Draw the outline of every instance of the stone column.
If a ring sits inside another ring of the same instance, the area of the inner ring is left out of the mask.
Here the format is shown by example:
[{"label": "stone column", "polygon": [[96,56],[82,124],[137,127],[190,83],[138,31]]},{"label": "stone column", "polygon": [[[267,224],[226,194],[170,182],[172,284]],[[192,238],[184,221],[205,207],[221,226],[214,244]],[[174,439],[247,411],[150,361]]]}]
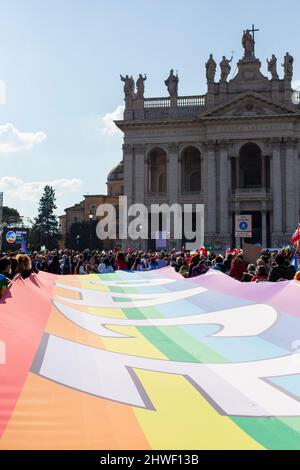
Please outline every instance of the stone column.
[{"label": "stone column", "polygon": [[282,215],[282,183],[281,162],[281,158],[280,139],[273,139],[272,144],[272,181],[273,203],[273,232],[278,234],[283,232]]},{"label": "stone column", "polygon": [[205,163],[205,150],[203,146],[202,145],[201,154],[201,191],[204,195],[205,193],[206,182]]},{"label": "stone column", "polygon": [[[144,204],[145,200],[146,183],[146,179],[145,150],[145,145],[135,145],[134,147],[135,157],[134,180],[135,194],[134,203]],[[143,239],[138,240],[139,248],[144,251],[146,248],[147,241]]]},{"label": "stone column", "polygon": [[284,82],[284,97],[287,104],[291,105],[292,101],[292,93],[293,93],[291,84],[291,80],[285,79]]},{"label": "stone column", "polygon": [[262,188],[263,189],[265,190],[266,188],[266,181],[265,164],[265,157],[263,154],[261,158],[262,168],[262,172],[261,176]]},{"label": "stone column", "polygon": [[227,98],[227,87],[228,85],[226,81],[220,81],[219,86],[219,90],[220,102],[222,103],[226,102]]},{"label": "stone column", "polygon": [[205,210],[206,216],[205,228],[205,232],[209,234],[216,234],[216,168],[215,145],[214,141],[207,144],[206,153],[207,180],[206,183],[206,206]]},{"label": "stone column", "polygon": [[279,87],[280,81],[276,79],[272,79],[271,81],[272,91],[272,99],[273,99],[278,101],[280,96],[279,89]]},{"label": "stone column", "polygon": [[[123,147],[124,174],[124,194],[127,198],[127,204],[128,206],[132,205],[133,201],[133,146],[128,144],[124,144]],[[125,230],[125,224],[128,223],[128,218],[127,213],[123,213],[124,219],[122,219],[122,215],[120,212],[120,216],[119,225],[120,233]],[[122,239],[122,249],[125,250],[130,242],[126,239]],[[124,210],[128,210],[125,207]]]},{"label": "stone column", "polygon": [[168,156],[168,174],[167,181],[168,189],[167,187],[169,198],[169,205],[171,205],[178,202],[178,198],[179,180],[178,182],[179,171],[178,164],[179,166],[178,155],[178,146],[175,144],[171,144],[167,146],[169,151]]},{"label": "stone column", "polygon": [[240,165],[239,156],[237,156],[235,161],[236,177],[236,190],[239,190],[240,188]]},{"label": "stone column", "polygon": [[129,120],[133,119],[134,117],[134,113],[133,109],[134,105],[134,100],[130,98],[126,98],[125,101],[124,119]]},{"label": "stone column", "polygon": [[[168,158],[167,177],[167,181],[168,189],[167,187],[169,198],[169,207],[176,203],[178,203],[179,197],[179,176],[180,172],[179,169],[178,148],[178,144],[168,144]],[[170,246],[174,247],[175,249],[179,250],[182,244],[182,240],[174,240],[173,237],[174,233],[173,232],[173,228],[171,225],[171,233]],[[171,217],[171,221],[173,220]]]},{"label": "stone column", "polygon": [[145,146],[141,145],[137,145],[134,147],[135,153],[135,172],[134,176],[135,196],[135,203],[139,203],[143,204],[145,197]]},{"label": "stone column", "polygon": [[267,213],[265,209],[263,209],[262,212],[262,246],[263,248],[267,248]]},{"label": "stone column", "polygon": [[[238,201],[236,201],[234,206],[235,210],[234,216],[234,231],[235,231],[235,217],[239,215],[240,215],[240,202]],[[234,232],[235,242],[235,248],[241,247],[241,243],[242,239],[240,238],[236,238],[235,236],[235,232]]]},{"label": "stone column", "polygon": [[169,113],[170,117],[176,117],[178,113],[178,97],[170,97],[170,106]]},{"label": "stone column", "polygon": [[123,146],[123,150],[124,172],[124,195],[127,196],[128,202],[128,204],[132,204],[133,198],[133,149],[132,145],[124,144]]},{"label": "stone column", "polygon": [[228,186],[231,193],[233,189],[232,186],[232,170],[231,163],[231,159],[229,156],[228,161]]},{"label": "stone column", "polygon": [[207,106],[210,107],[214,106],[215,102],[215,98],[214,93],[215,86],[214,82],[208,82],[207,87]]},{"label": "stone column", "polygon": [[296,171],[295,163],[296,159],[295,154],[296,153],[295,142],[293,139],[289,139],[286,141],[285,164],[285,171],[286,193],[286,228],[287,236],[292,235],[299,221],[298,218],[299,218],[296,212],[296,199],[298,195],[297,186],[298,185]]},{"label": "stone column", "polygon": [[144,100],[145,102],[144,98],[137,98],[133,101],[134,113],[134,118],[138,120],[143,119],[144,119],[145,115]]},{"label": "stone column", "polygon": [[229,163],[228,158],[228,147],[226,142],[221,142],[220,149],[220,235],[227,239],[229,232],[229,174],[228,167]]}]

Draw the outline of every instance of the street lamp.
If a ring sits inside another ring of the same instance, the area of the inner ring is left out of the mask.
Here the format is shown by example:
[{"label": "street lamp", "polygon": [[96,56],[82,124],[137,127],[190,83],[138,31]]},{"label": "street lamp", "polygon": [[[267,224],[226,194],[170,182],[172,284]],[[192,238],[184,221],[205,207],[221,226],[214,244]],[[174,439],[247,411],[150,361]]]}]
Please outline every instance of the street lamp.
[{"label": "street lamp", "polygon": [[89,247],[91,251],[92,249],[92,226],[91,226],[94,216],[92,211],[90,211],[89,214],[89,220],[90,224],[89,229],[89,233],[90,237],[89,242]]},{"label": "street lamp", "polygon": [[80,251],[79,249],[80,243],[80,235],[79,234],[76,236],[77,250]]},{"label": "street lamp", "polygon": [[141,234],[143,227],[142,225],[138,225],[139,235],[140,233],[139,242],[139,250],[142,251],[142,241]]}]

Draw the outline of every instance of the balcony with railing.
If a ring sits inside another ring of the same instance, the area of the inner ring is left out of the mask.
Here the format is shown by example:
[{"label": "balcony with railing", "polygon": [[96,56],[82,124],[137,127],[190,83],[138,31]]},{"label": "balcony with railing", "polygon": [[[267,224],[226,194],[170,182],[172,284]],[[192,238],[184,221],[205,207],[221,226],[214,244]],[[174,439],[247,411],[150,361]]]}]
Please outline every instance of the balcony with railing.
[{"label": "balcony with railing", "polygon": [[206,95],[199,95],[195,96],[165,97],[160,97],[139,99],[127,100],[125,109],[124,118],[129,120],[152,119],[159,119],[172,117],[173,118],[193,118],[197,116],[206,109]]},{"label": "balcony with railing", "polygon": [[148,98],[144,99],[144,109],[161,108],[167,108],[174,107],[172,108],[181,107],[179,108],[188,107],[194,107],[201,108],[205,107],[206,103],[206,95],[201,95],[197,96],[185,96],[174,98],[167,97],[155,98]]},{"label": "balcony with railing", "polygon": [[168,97],[164,97],[160,98],[148,98],[144,100],[144,107],[145,109],[160,108],[170,108],[171,104],[171,99]]},{"label": "balcony with railing", "polygon": [[269,188],[257,187],[253,187],[251,188],[238,188],[232,191],[232,195],[234,199],[243,200],[269,200],[271,197],[271,189]]}]

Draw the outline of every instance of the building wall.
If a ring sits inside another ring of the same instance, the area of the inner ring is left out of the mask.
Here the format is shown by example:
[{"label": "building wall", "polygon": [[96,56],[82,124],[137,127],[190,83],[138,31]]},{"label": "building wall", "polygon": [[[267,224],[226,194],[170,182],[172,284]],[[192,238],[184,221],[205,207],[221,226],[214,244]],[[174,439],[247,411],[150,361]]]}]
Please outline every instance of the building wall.
[{"label": "building wall", "polygon": [[[96,214],[98,206],[105,204],[112,204],[116,208],[116,212],[118,215],[118,210],[119,200],[117,196],[95,195],[85,195],[83,201],[79,204],[77,204],[72,207],[65,209],[65,215],[60,217],[61,225],[61,233],[62,237],[61,248],[63,248],[66,237],[73,223],[78,222],[90,222],[90,214],[94,215],[93,216],[93,220],[99,221],[100,219]],[[104,249],[109,250],[113,249],[116,245],[120,245],[119,244],[118,240],[104,240],[102,244]]]},{"label": "building wall", "polygon": [[[257,215],[259,235],[263,245],[281,246],[290,242],[291,236],[299,221],[300,175],[299,153],[300,149],[300,107],[292,98],[293,92],[290,78],[286,76],[282,79],[270,79],[261,73],[261,61],[254,57],[241,59],[237,65],[237,74],[232,80],[219,82],[209,81],[206,94],[197,96],[136,99],[126,100],[124,119],[115,123],[124,132],[123,158],[124,162],[124,192],[128,199],[128,204],[143,203],[148,206],[152,203],[184,204],[195,203],[205,204],[205,241],[219,249],[232,242],[234,237],[233,219],[235,215],[247,212]],[[243,172],[237,171],[234,183],[232,170],[242,165],[241,148],[248,143],[257,145],[260,149],[262,186],[244,188],[242,181],[251,170],[251,154]],[[197,191],[185,191],[184,186],[184,151],[189,146],[193,146],[200,151],[201,167],[201,182]],[[165,192],[157,192],[158,185],[149,184],[153,179],[149,163],[153,150],[159,148],[163,159],[166,155],[167,188]],[[267,169],[270,174],[268,185],[266,178]],[[174,242],[178,249],[182,241]]]},{"label": "building wall", "polygon": [[114,181],[111,181],[107,182],[108,194],[108,196],[119,196],[124,194],[124,180],[118,180]]},{"label": "building wall", "polygon": [[[165,129],[165,138],[161,139],[161,129],[156,129],[162,143],[158,143],[153,128],[150,136],[145,132],[144,141],[146,145],[126,143],[124,147],[124,159],[128,168],[132,168],[132,174],[125,181],[125,193],[133,203],[144,203],[148,206],[155,203],[167,203],[171,205],[177,202],[181,204],[194,203],[205,204],[205,228],[206,242],[219,247],[232,240],[232,215],[247,211],[260,211],[262,215],[262,223],[265,227],[267,213],[271,214],[271,241],[272,246],[280,246],[288,242],[300,219],[299,210],[299,140],[294,134],[290,135],[289,123],[280,122],[282,136],[278,137],[277,123],[273,131],[271,120],[260,124],[236,122],[230,134],[225,124],[223,133],[219,124],[218,140],[191,138],[193,129],[186,129],[186,142],[178,139],[176,131]],[[270,158],[270,186],[249,190],[238,187],[233,190],[231,182],[231,159],[236,159],[238,165],[240,158],[240,149],[249,142],[257,144],[261,148],[262,156]],[[147,157],[152,148],[160,146],[167,152],[167,192],[163,194],[153,193],[147,189],[148,173]],[[182,179],[182,155],[187,146],[194,146],[201,151],[201,187],[198,192],[191,193],[184,191]],[[206,127],[206,136],[215,135],[217,130]],[[264,228],[261,242],[266,246],[267,240],[266,228]],[[259,138],[255,127],[259,127]]]}]

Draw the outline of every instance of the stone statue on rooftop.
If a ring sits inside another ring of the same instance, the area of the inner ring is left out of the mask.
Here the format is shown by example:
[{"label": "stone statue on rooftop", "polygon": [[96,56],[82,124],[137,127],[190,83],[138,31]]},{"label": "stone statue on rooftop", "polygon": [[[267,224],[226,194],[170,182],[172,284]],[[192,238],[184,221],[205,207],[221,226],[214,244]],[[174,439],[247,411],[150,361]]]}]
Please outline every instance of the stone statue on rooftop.
[{"label": "stone statue on rooftop", "polygon": [[205,65],[206,67],[206,74],[207,82],[209,83],[214,82],[216,72],[216,68],[217,66],[212,54],[211,53],[209,59]]},{"label": "stone statue on rooftop", "polygon": [[143,99],[144,97],[145,86],[144,83],[146,81],[147,77],[146,75],[139,74],[139,77],[136,82],[136,87],[137,91],[136,96],[137,99]]},{"label": "stone statue on rooftop", "polygon": [[268,69],[269,72],[271,73],[273,81],[274,80],[278,80],[279,78],[279,76],[277,72],[277,59],[275,55],[273,54],[270,60],[267,59]]},{"label": "stone statue on rooftop", "polygon": [[221,82],[226,82],[229,75],[231,71],[231,68],[230,63],[232,62],[233,58],[232,56],[230,60],[225,57],[227,56],[223,56],[221,63],[220,61],[221,75]]},{"label": "stone statue on rooftop", "polygon": [[175,70],[171,69],[169,77],[164,82],[167,87],[170,97],[178,97],[178,85],[179,79],[178,74],[174,75],[174,71]]},{"label": "stone statue on rooftop", "polygon": [[134,91],[135,85],[134,80],[132,76],[130,78],[127,74],[124,78],[124,76],[120,75],[121,81],[125,82],[124,83],[124,89],[125,99],[133,99],[134,97]]},{"label": "stone statue on rooftop", "polygon": [[284,79],[287,80],[291,81],[293,77],[293,68],[294,58],[287,52],[284,59],[284,64],[281,65],[284,67]]},{"label": "stone statue on rooftop", "polygon": [[242,40],[242,44],[244,48],[244,59],[254,58],[254,41],[249,29],[245,30],[243,36]]}]

